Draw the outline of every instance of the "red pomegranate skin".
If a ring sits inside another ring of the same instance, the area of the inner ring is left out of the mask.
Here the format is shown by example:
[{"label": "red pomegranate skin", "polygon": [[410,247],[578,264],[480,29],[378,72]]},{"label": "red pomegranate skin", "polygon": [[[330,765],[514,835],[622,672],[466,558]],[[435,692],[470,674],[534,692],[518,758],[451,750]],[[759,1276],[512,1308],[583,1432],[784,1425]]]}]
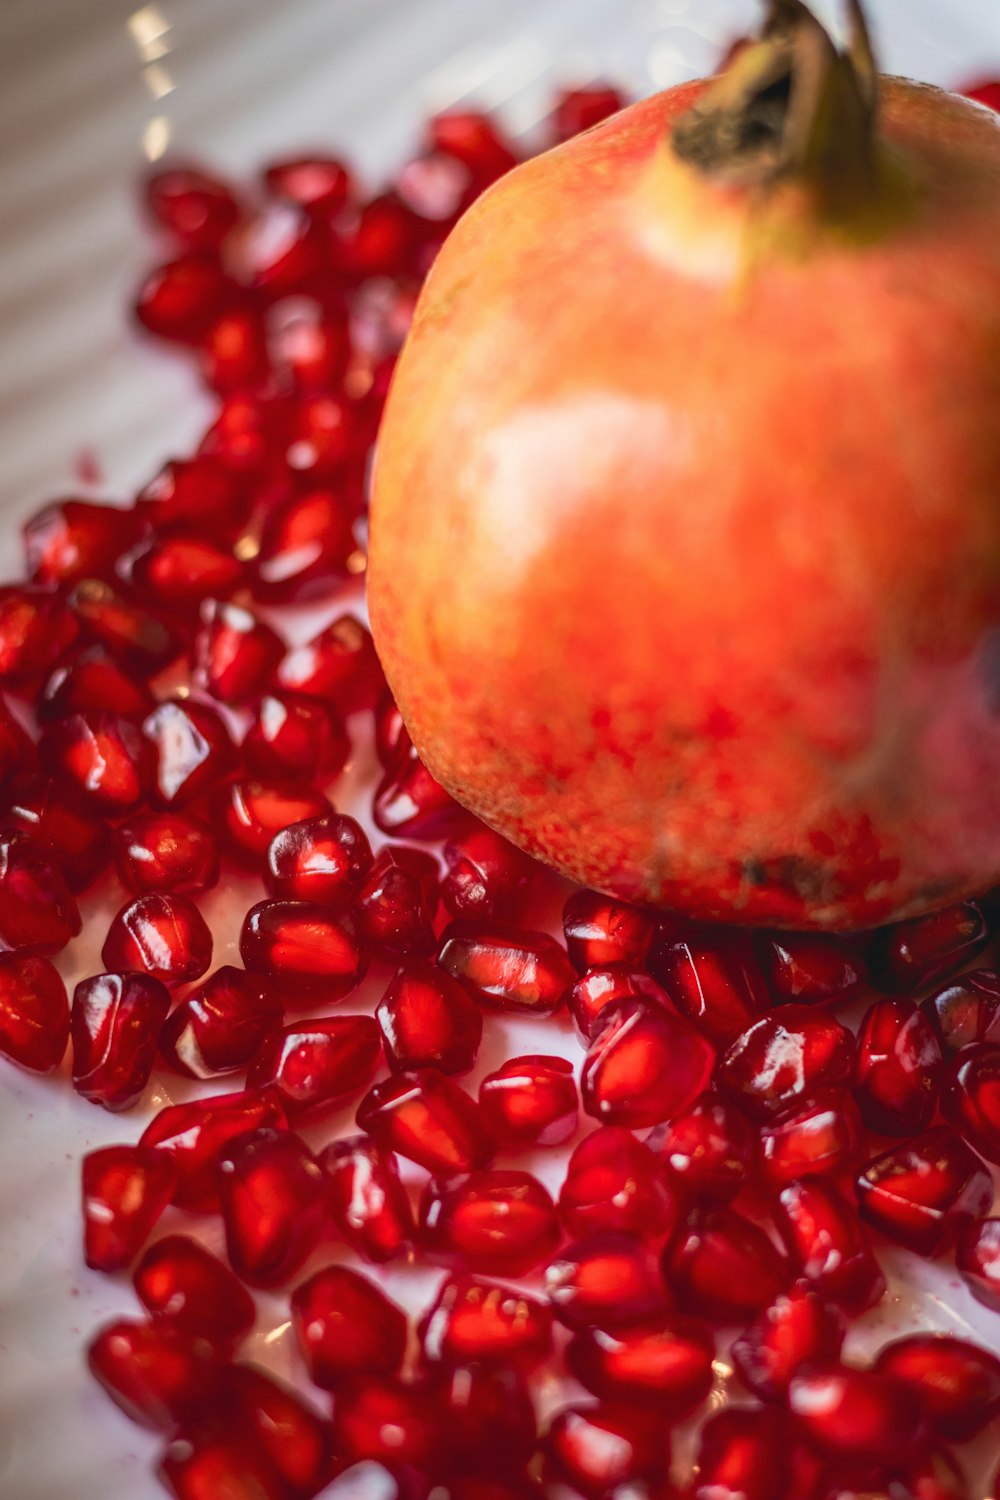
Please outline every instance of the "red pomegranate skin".
[{"label": "red pomegranate skin", "polygon": [[824,220],[801,185],[775,189],[759,212],[747,188],[710,181],[677,161],[667,137],[705,87],[695,82],[652,97],[509,173],[470,209],[435,260],[394,378],[378,444],[368,578],[372,628],[388,680],[422,760],[452,795],[513,842],[578,880],[625,900],[673,907],[704,918],[798,928],[861,928],[923,912],[991,885],[1000,870],[1000,334],[1000,127],[986,110],[927,86],[884,78],[877,132],[890,188],[842,223]]}]

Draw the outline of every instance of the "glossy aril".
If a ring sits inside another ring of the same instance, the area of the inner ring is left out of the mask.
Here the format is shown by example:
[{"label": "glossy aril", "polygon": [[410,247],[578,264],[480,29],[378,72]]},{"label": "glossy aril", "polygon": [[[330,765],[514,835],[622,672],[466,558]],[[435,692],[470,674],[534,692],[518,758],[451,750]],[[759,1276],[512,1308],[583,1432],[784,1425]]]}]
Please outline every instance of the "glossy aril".
[{"label": "glossy aril", "polygon": [[210,1428],[189,1438],[179,1438],[168,1445],[158,1468],[158,1476],[175,1500],[213,1500],[228,1495],[239,1497],[250,1496],[254,1500],[288,1500],[288,1487],[256,1446],[248,1443],[245,1432],[227,1433]]},{"label": "glossy aril", "polygon": [[136,508],[158,533],[177,529],[194,530],[221,540],[235,540],[249,515],[249,502],[246,488],[240,476],[210,454],[202,454],[186,460],[171,459],[136,497]]},{"label": "glossy aril", "polygon": [[936,991],[922,1002],[922,1008],[934,1028],[946,1057],[974,1043],[1000,1043],[1000,974],[993,970],[979,969],[963,974]]},{"label": "glossy aril", "polygon": [[73,1047],[73,1086],[82,1097],[111,1111],[126,1110],[140,1098],[149,1080],[156,1055],[160,1031],[170,1006],[169,992],[159,978],[143,973],[104,973],[81,981],[74,990],[71,1018],[71,1032]]},{"label": "glossy aril", "polygon": [[231,551],[207,538],[191,534],[174,533],[151,540],[130,554],[128,560],[128,578],[130,585],[161,608],[190,614],[205,597],[227,598],[240,587],[244,576],[244,565]]},{"label": "glossy aril", "polygon": [[135,814],[114,830],[112,841],[115,866],[122,884],[137,895],[191,893],[208,890],[218,883],[220,858],[217,838],[211,830],[184,812],[167,810]]},{"label": "glossy aril", "polygon": [[942,1079],[942,1054],[939,1040],[925,1013],[906,997],[878,1000],[867,1012],[858,1031],[853,1090],[865,1127],[877,1134],[891,1136],[911,1136],[928,1127],[934,1115]]},{"label": "glossy aril", "polygon": [[[236,1364],[225,1370],[222,1381],[222,1398],[227,1407],[226,1418],[234,1433],[247,1444],[249,1450],[258,1449],[286,1487],[292,1497],[314,1496],[330,1472],[332,1456],[330,1425],[291,1388],[275,1379],[269,1372],[248,1364]],[[251,1490],[253,1500],[259,1499]]]},{"label": "glossy aril", "polygon": [[857,1208],[832,1182],[817,1177],[786,1184],[777,1196],[772,1209],[775,1225],[786,1247],[796,1273],[824,1297],[851,1312],[860,1312],[875,1304],[885,1293],[886,1283],[858,1217]]},{"label": "glossy aril", "polygon": [[405,1256],[410,1252],[416,1236],[412,1207],[401,1181],[395,1157],[391,1152],[381,1150],[368,1136],[343,1137],[327,1146],[318,1159],[327,1179],[327,1204],[331,1219],[348,1245],[364,1259],[380,1264]]},{"label": "glossy aril", "polygon": [[318,391],[299,394],[290,406],[285,444],[285,460],[301,490],[343,483],[345,469],[364,449],[366,440],[360,426],[358,405],[342,392]]},{"label": "glossy aril", "polygon": [[252,774],[265,780],[314,782],[333,778],[343,769],[350,752],[350,743],[342,721],[333,706],[321,700],[287,694],[267,694],[260,700],[242,746],[244,763]]},{"label": "glossy aril", "polygon": [[139,289],[135,304],[135,315],[140,324],[150,332],[166,340],[184,343],[197,343],[203,338],[223,307],[232,300],[235,288],[216,258],[207,253],[192,251],[180,255],[149,272]]},{"label": "glossy aril", "polygon": [[431,1362],[455,1363],[498,1358],[533,1365],[547,1356],[552,1348],[552,1312],[550,1306],[534,1297],[497,1282],[467,1275],[452,1275],[445,1279],[421,1323],[420,1330],[424,1357]]},{"label": "glossy aril", "polygon": [[867,1222],[898,1242],[928,1257],[938,1254],[952,1240],[963,1219],[984,1214],[994,1199],[992,1184],[987,1168],[951,1128],[941,1125],[916,1138],[896,1146],[869,1162],[856,1181],[861,1214]]},{"label": "glossy aril", "polygon": [[[484,825],[477,824],[445,844],[443,855],[446,871],[441,883],[442,901],[452,916],[460,919],[494,921],[509,918],[517,907],[530,878],[533,865],[516,847]],[[375,735],[379,735],[379,722],[377,718]],[[392,758],[395,749],[388,751],[388,759]],[[390,701],[390,714],[395,706]]]},{"label": "glossy aril", "polygon": [[359,983],[367,967],[367,957],[352,914],[308,901],[265,900],[251,907],[244,920],[240,936],[240,952],[245,968],[271,981],[281,994],[292,997],[299,995],[333,1001],[346,995]]},{"label": "glossy aril", "polygon": [[687,1109],[705,1088],[713,1071],[714,1055],[712,1045],[675,1011],[642,999],[618,1001],[602,1010],[582,1068],[580,1086],[584,1110],[600,1122],[638,1128],[657,1124]]},{"label": "glossy aril", "polygon": [[545,1287],[556,1317],[570,1329],[592,1326],[615,1329],[645,1322],[667,1311],[667,1296],[655,1254],[647,1242],[638,1235],[617,1231],[604,1231],[592,1234],[565,1247],[545,1270]]},{"label": "glossy aril", "polygon": [[892,991],[906,990],[942,978],[973,958],[987,943],[988,933],[982,912],[975,903],[969,902],[940,910],[881,930],[874,938],[870,954],[873,976],[880,987]]},{"label": "glossy aril", "polygon": [[[380,697],[375,707],[374,739],[377,758],[383,767],[390,765],[396,757],[401,745],[406,743],[408,736],[401,713],[387,688]],[[447,850],[457,845],[447,844],[444,851],[446,863],[451,869]],[[477,832],[477,825],[472,825],[467,832],[471,834]],[[493,831],[486,829],[485,825],[478,825],[491,835]]]},{"label": "glossy aril", "polygon": [[89,1268],[111,1274],[126,1269],[140,1251],[172,1197],[176,1183],[176,1168],[168,1157],[147,1147],[121,1145],[95,1150],[85,1156],[82,1165],[82,1204],[84,1231],[84,1259]]},{"label": "glossy aril", "polygon": [[559,1197],[559,1213],[568,1232],[576,1237],[600,1230],[633,1232],[651,1237],[665,1233],[676,1221],[677,1205],[666,1184],[662,1168],[655,1155],[628,1130],[618,1126],[602,1126],[578,1143],[570,1158]]},{"label": "glossy aril", "polygon": [[573,980],[573,973],[564,949],[547,934],[502,927],[456,924],[446,932],[437,960],[444,970],[462,983],[478,1000],[501,1009],[547,1015],[561,1005]]},{"label": "glossy aril", "polygon": [[557,99],[551,122],[556,140],[561,142],[590,129],[624,107],[626,100],[618,89],[602,83],[595,83],[589,86],[566,89]]},{"label": "glossy aril", "polygon": [[411,158],[396,173],[394,186],[404,203],[418,215],[434,224],[442,235],[451,229],[476,195],[468,170],[454,158],[438,152],[429,151]]},{"label": "glossy aril", "polygon": [[970,1291],[980,1303],[1000,1313],[1000,1218],[974,1218],[963,1224],[959,1232],[956,1247],[956,1265]]},{"label": "glossy aril", "polygon": [[331,487],[316,487],[291,496],[269,511],[265,519],[253,565],[253,590],[255,598],[266,604],[285,604],[328,598],[338,584],[342,584],[352,573],[352,560],[358,553],[352,509],[344,494]]},{"label": "glossy aril", "polygon": [[737,1337],[731,1348],[731,1357],[737,1374],[745,1387],[762,1401],[782,1401],[786,1395],[792,1378],[802,1369],[814,1364],[829,1364],[839,1358],[844,1336],[843,1318],[833,1307],[807,1286],[797,1285],[779,1296],[758,1314],[752,1323]]},{"label": "glossy aril", "polygon": [[860,942],[853,938],[816,933],[761,933],[756,940],[756,951],[765,980],[780,1003],[817,1004],[843,1004],[865,993],[868,987],[868,973]]},{"label": "glossy aril", "polygon": [[324,1223],[324,1176],[309,1150],[298,1138],[285,1130],[259,1129],[227,1146],[220,1162],[218,1185],[229,1262],[242,1280],[255,1287],[271,1287],[289,1280],[302,1266],[318,1244]]},{"label": "glossy aril", "polygon": [[187,896],[152,893],[134,898],[119,911],[112,921],[102,949],[102,958],[108,970],[138,970],[170,984],[188,983],[201,977],[210,965],[212,953],[212,934],[197,907]]},{"label": "glossy aril", "polygon": [[667,1478],[670,1461],[670,1439],[664,1424],[652,1414],[623,1405],[595,1402],[580,1402],[560,1410],[551,1421],[542,1443],[547,1474],[570,1485],[580,1494],[598,1500],[638,1480]]},{"label": "glossy aril", "polygon": [[920,1428],[920,1407],[907,1385],[875,1370],[861,1370],[834,1364],[795,1375],[788,1391],[789,1406],[814,1444],[843,1462],[888,1463],[912,1447]]},{"label": "glossy aril", "polygon": [[376,790],[373,806],[373,816],[376,826],[388,836],[421,839],[437,839],[450,832],[461,815],[461,810],[451,797],[428,772],[411,744],[407,741],[387,768]]},{"label": "glossy aril", "polygon": [[169,1432],[185,1421],[196,1416],[211,1400],[223,1366],[220,1354],[209,1341],[165,1324],[121,1319],[102,1328],[88,1346],[87,1360],[91,1373],[121,1410],[136,1424]]},{"label": "glossy aril", "polygon": [[756,1155],[756,1143],[753,1130],[739,1110],[727,1101],[707,1092],[686,1109],[655,1129],[647,1141],[666,1169],[670,1184],[697,1199],[727,1201],[745,1186]]},{"label": "glossy aril", "polygon": [[735,1322],[754,1315],[775,1298],[789,1280],[789,1266],[764,1230],[727,1206],[693,1207],[682,1220],[664,1252],[662,1263],[664,1277],[680,1310],[718,1322]]},{"label": "glossy aril", "polygon": [[160,1052],[176,1071],[193,1078],[206,1079],[248,1067],[257,1055],[263,1042],[282,1025],[283,1011],[280,1001],[259,978],[241,969],[226,965],[217,969],[173,1009],[161,1031]]},{"label": "glossy aril", "polygon": [[594,891],[581,888],[570,896],[563,911],[563,928],[569,957],[579,971],[615,964],[641,969],[647,957],[658,927],[657,918],[639,908],[616,902]]},{"label": "glossy aril", "polygon": [[411,209],[392,193],[386,193],[368,201],[362,209],[350,236],[341,248],[344,268],[354,281],[362,281],[370,277],[399,277],[410,273],[415,266],[422,235],[421,222]]},{"label": "glossy aril", "polygon": [[269,193],[275,197],[293,203],[310,212],[325,217],[334,214],[345,205],[352,191],[353,186],[349,168],[338,159],[320,156],[280,159],[270,165],[263,172],[263,179]]},{"label": "glossy aril", "polygon": [[45,683],[36,702],[36,714],[40,723],[47,723],[80,712],[107,710],[126,718],[141,719],[152,709],[154,700],[148,686],[137,674],[121,665],[102,646],[87,646],[54,670]]},{"label": "glossy aril", "polygon": [[258,866],[266,855],[272,840],[283,830],[305,820],[322,818],[332,813],[331,803],[325,795],[297,780],[269,783],[252,780],[239,780],[222,790],[217,806],[219,825],[230,849],[242,862]]},{"label": "glossy aril", "polygon": [[652,1407],[665,1418],[686,1416],[703,1402],[711,1390],[714,1378],[715,1341],[703,1322],[692,1318],[673,1317],[636,1328],[608,1330],[589,1327],[576,1331],[566,1349],[566,1362],[571,1373],[588,1390],[601,1398]]},{"label": "glossy aril", "polygon": [[135,723],[111,712],[98,710],[72,714],[45,727],[39,745],[42,763],[54,778],[81,793],[94,810],[112,818],[127,814],[146,798],[152,784],[153,768],[150,750]]},{"label": "glossy aril", "polygon": [[210,598],[201,607],[201,622],[194,649],[194,680],[215,698],[226,703],[241,703],[263,689],[268,683],[284,652],[284,643],[274,630],[242,606]]},{"label": "glossy aril", "polygon": [[164,700],[143,722],[143,733],[152,748],[155,763],[154,788],[157,800],[166,806],[181,805],[216,787],[235,769],[237,757],[230,734],[218,712],[208,704],[187,698]]},{"label": "glossy aril", "polygon": [[750,940],[743,935],[707,929],[682,940],[667,936],[653,947],[649,960],[650,971],[678,1010],[684,1015],[716,1046],[726,1046],[749,1027],[769,1007],[770,1003]]},{"label": "glossy aril", "polygon": [[442,1465],[460,1480],[472,1471],[486,1480],[486,1476],[520,1474],[531,1458],[536,1446],[536,1415],[530,1391],[521,1370],[509,1362],[498,1360],[486,1362],[472,1362],[434,1370],[433,1389],[442,1430],[449,1434],[448,1451],[442,1455]]},{"label": "glossy aril", "polygon": [[407,1343],[408,1325],[405,1313],[385,1296],[372,1280],[345,1266],[330,1265],[296,1287],[291,1300],[292,1322],[299,1348],[313,1384],[332,1391],[345,1376],[360,1374],[395,1375],[401,1366]]},{"label": "glossy aril", "polygon": [[375,1016],[381,1032],[387,1060],[394,1071],[430,1066],[449,1074],[469,1071],[475,1061],[483,1031],[482,1013],[464,988],[436,965],[414,959],[396,973],[377,1006]]},{"label": "glossy aril", "polygon": [[763,1175],[771,1184],[780,1185],[806,1176],[835,1174],[855,1169],[861,1160],[863,1131],[857,1107],[850,1095],[839,1089],[818,1090],[811,1098],[792,1105],[760,1128],[760,1158]]},{"label": "glossy aril", "polygon": [[[754,1410],[728,1409],[713,1414],[703,1426],[699,1439],[696,1475],[690,1494],[692,1500],[793,1500],[788,1488],[790,1476],[790,1436],[780,1415],[772,1409]],[[794,1500],[812,1500],[796,1490]]]},{"label": "glossy aril", "polygon": [[379,852],[362,880],[356,896],[359,925],[368,941],[390,957],[431,954],[437,941],[432,924],[437,907],[437,863],[429,853],[403,846],[384,846]]},{"label": "glossy aril", "polygon": [[198,459],[209,459],[228,470],[232,479],[243,484],[258,483],[261,475],[280,471],[284,451],[287,416],[287,400],[278,394],[242,391],[225,394],[221,400],[215,420],[202,439]]},{"label": "glossy aril", "polygon": [[786,1005],[758,1021],[732,1043],[720,1060],[715,1077],[720,1088],[753,1117],[764,1122],[822,1088],[846,1086],[850,1079],[854,1052],[854,1038],[846,1028],[825,1012],[802,1006]]},{"label": "glossy aril", "polygon": [[256,300],[274,301],[286,296],[319,292],[327,258],[325,240],[321,229],[295,205],[290,203],[271,203],[246,223],[231,243],[232,260],[239,282],[258,295]]},{"label": "glossy aril", "polygon": [[942,1100],[942,1114],[974,1150],[991,1162],[1000,1163],[1000,1045],[977,1045],[963,1050],[951,1063]]},{"label": "glossy aril", "polygon": [[[10,712],[5,702],[0,698],[0,785],[6,786],[12,779],[33,773],[37,770],[37,754],[33,740],[19,722]],[[38,708],[35,713],[40,716]]]},{"label": "glossy aril", "polygon": [[426,1250],[471,1272],[512,1276],[523,1276],[547,1260],[560,1242],[561,1232],[552,1197],[538,1180],[525,1171],[495,1169],[475,1172],[451,1182],[430,1182],[425,1189],[420,1206],[421,1241]]},{"label": "glossy aril", "polygon": [[192,249],[212,250],[218,247],[239,220],[240,208],[233,191],[226,183],[196,167],[178,164],[164,167],[149,174],[144,183],[145,206],[154,223],[180,244]]},{"label": "glossy aril", "polygon": [[664,990],[648,974],[622,966],[604,966],[587,970],[574,983],[568,997],[569,1008],[578,1029],[588,1042],[593,1035],[602,1011],[616,1001],[638,998],[669,1007],[670,1001]]},{"label": "glossy aril", "polygon": [[356,1122],[380,1147],[420,1164],[433,1174],[446,1179],[488,1165],[495,1148],[478,1104],[448,1077],[432,1068],[401,1074],[375,1085],[360,1103]]},{"label": "glossy aril", "polygon": [[172,1156],[177,1168],[177,1184],[173,1199],[175,1206],[191,1211],[205,1213],[218,1209],[218,1165],[224,1153],[233,1142],[264,1127],[282,1128],[288,1123],[281,1102],[273,1091],[242,1091],[217,1095],[165,1107],[152,1119],[141,1137],[140,1145],[153,1147]]},{"label": "glossy aril", "polygon": [[[158,1240],[148,1248],[135,1268],[133,1282],[136,1293],[145,1310],[154,1321],[167,1323],[189,1334],[202,1336],[219,1347],[231,1347],[241,1342],[249,1333],[255,1322],[256,1312],[254,1301],[230,1268],[195,1240],[180,1234],[172,1234]],[[164,1152],[153,1152],[160,1161],[170,1162]]]},{"label": "glossy aril", "polygon": [[86,577],[100,577],[111,572],[118,557],[138,539],[142,524],[134,513],[103,504],[71,499],[49,504],[29,518],[22,528],[27,572],[32,581],[44,585],[67,585]]},{"label": "glossy aril", "polygon": [[45,957],[9,952],[0,954],[0,1055],[33,1072],[46,1073],[58,1067],[65,1053],[70,1031],[70,1010],[63,978]]},{"label": "glossy aril", "polygon": [[160,613],[155,613],[103,580],[86,578],[79,581],[68,596],[68,604],[79,624],[82,637],[106,650],[128,668],[138,673],[153,675],[178,657],[183,645],[183,637]]},{"label": "glossy aril", "polygon": [[575,1133],[579,1116],[578,1096],[571,1063],[561,1056],[531,1055],[507,1059],[498,1069],[484,1077],[479,1087],[479,1103],[491,1133],[501,1146],[508,1149],[531,1145],[550,1146],[561,1144]]},{"label": "glossy aril", "polygon": [[484,112],[472,110],[450,110],[433,117],[428,126],[428,139],[434,150],[449,155],[466,167],[479,187],[484,187],[516,165],[517,158],[511,143],[505,139],[494,119]]},{"label": "glossy aril", "polygon": [[81,931],[81,919],[75,900],[54,860],[49,846],[32,834],[15,828],[0,832],[0,951],[56,953]]},{"label": "glossy aril", "polygon": [[387,1461],[428,1474],[434,1471],[448,1440],[438,1425],[433,1394],[427,1385],[415,1382],[408,1384],[391,1377],[359,1374],[344,1381],[334,1394],[332,1426],[335,1450],[340,1460],[350,1463],[366,1459]]},{"label": "glossy aril", "polygon": [[931,1333],[916,1333],[887,1343],[880,1351],[874,1367],[881,1372],[892,1376],[910,1387],[927,1422],[941,1437],[960,1442],[970,1439],[1000,1414],[1000,1360],[988,1350],[957,1337]]},{"label": "glossy aril", "polygon": [[327,1110],[361,1095],[369,1084],[381,1057],[380,1035],[375,1021],[365,1014],[312,1019],[271,1031],[259,1047],[248,1073],[248,1085],[257,1089],[269,1086],[279,1095],[290,1120]]},{"label": "glossy aril", "polygon": [[69,612],[61,595],[39,587],[9,585],[0,588],[0,682],[11,689],[30,689],[39,678],[49,674],[78,635],[78,625],[73,615]]},{"label": "glossy aril", "polygon": [[86,889],[107,865],[110,857],[110,842],[106,825],[79,793],[47,776],[36,774],[19,776],[8,783],[3,794],[2,824],[34,834],[50,849],[71,890],[77,892]]},{"label": "glossy aril", "polygon": [[309,299],[290,299],[268,309],[267,327],[270,358],[282,383],[298,391],[316,391],[337,387],[347,372],[352,353],[351,334],[348,318],[342,309],[326,307]]},{"label": "glossy aril", "polygon": [[364,831],[354,819],[337,812],[294,822],[276,833],[267,849],[264,879],[271,896],[339,905],[349,902],[360,885],[372,863],[371,847]]},{"label": "glossy aril", "polygon": [[342,615],[306,644],[289,650],[277,670],[278,683],[285,689],[328,698],[346,713],[373,706],[384,687],[384,681],[370,634],[354,616]]},{"label": "glossy aril", "polygon": [[[270,375],[270,369],[263,317],[260,308],[236,305],[221,313],[206,331],[200,347],[202,377],[206,386],[219,394],[234,393],[263,386]],[[216,596],[222,598],[228,591],[226,582]]]},{"label": "glossy aril", "polygon": [[1000,81],[992,80],[984,80],[962,90],[965,96],[995,111],[1000,113]]}]

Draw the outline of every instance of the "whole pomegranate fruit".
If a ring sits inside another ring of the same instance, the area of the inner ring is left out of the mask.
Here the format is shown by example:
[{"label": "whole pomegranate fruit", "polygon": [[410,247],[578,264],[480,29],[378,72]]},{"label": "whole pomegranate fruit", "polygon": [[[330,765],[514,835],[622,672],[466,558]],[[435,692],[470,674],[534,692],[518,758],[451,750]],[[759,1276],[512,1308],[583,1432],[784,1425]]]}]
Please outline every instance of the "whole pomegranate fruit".
[{"label": "whole pomegranate fruit", "polygon": [[722,76],[654,95],[502,178],[459,222],[433,266],[390,392],[376,463],[369,578],[372,628],[391,688],[420,757],[448,791],[504,836],[580,881],[627,900],[666,905],[706,918],[804,928],[863,927],[919,913],[989,886],[1000,873],[1000,208],[1000,123],[987,109],[927,86],[876,75],[857,2],[851,50],[841,52],[799,0],[773,0],[762,38],[738,50]]}]

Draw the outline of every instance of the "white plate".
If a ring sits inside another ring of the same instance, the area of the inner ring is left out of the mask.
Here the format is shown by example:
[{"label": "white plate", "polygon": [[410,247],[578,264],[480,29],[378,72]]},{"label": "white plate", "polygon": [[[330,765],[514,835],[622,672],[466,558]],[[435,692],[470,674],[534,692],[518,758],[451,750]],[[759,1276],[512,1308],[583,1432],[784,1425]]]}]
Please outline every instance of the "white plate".
[{"label": "white plate", "polygon": [[[16,524],[47,497],[80,489],[80,465],[96,457],[106,495],[127,498],[167,456],[187,451],[197,438],[206,412],[183,363],[134,340],[124,313],[138,271],[149,255],[135,221],[133,186],[144,155],[178,147],[239,173],[284,150],[327,143],[347,152],[373,184],[403,158],[427,113],[469,98],[501,110],[513,129],[529,132],[545,112],[554,82],[608,75],[638,95],[709,69],[723,44],[752,25],[755,9],[743,0],[384,0],[166,0],[134,12],[127,0],[3,0],[0,10],[0,222],[4,229],[0,272],[0,572],[14,576],[19,564]],[[3,1066],[0,1070],[0,1496],[14,1500],[152,1500],[161,1493],[150,1472],[158,1442],[129,1425],[86,1380],[80,1353],[87,1334],[111,1314],[135,1311],[127,1283],[91,1275],[80,1264],[78,1158],[90,1147],[139,1135],[141,1117],[113,1118],[75,1099],[64,1078],[40,1083]],[[885,67],[948,85],[1000,71],[1000,13],[995,0],[871,0]],[[868,1344],[907,1326],[974,1329],[984,1342],[1000,1347],[1000,1322],[972,1303],[953,1275],[889,1253],[894,1291],[874,1320]],[[577,1052],[565,1027],[524,1023],[496,1026],[479,1071],[494,1065],[503,1050]],[[249,1354],[286,1373],[295,1370],[280,1298],[269,1298]],[[98,945],[115,900],[107,893],[86,903],[98,916],[61,965],[69,982],[98,968]],[[229,889],[208,902],[218,933],[216,961],[231,961],[246,895]],[[437,1274],[394,1272],[387,1279],[391,1291],[415,1307]],[[357,788],[371,770],[362,753],[349,780]],[[147,1113],[168,1096],[162,1084],[148,1101]],[[338,787],[338,804],[351,808],[351,792]],[[554,1182],[557,1162],[540,1168]]]}]

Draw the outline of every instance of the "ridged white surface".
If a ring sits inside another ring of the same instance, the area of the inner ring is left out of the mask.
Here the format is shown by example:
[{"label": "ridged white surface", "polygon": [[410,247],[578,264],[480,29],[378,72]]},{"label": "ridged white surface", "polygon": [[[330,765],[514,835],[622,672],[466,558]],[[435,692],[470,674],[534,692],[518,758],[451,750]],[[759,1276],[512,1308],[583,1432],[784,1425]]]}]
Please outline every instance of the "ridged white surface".
[{"label": "ridged white surface", "polygon": [[[135,12],[129,0],[1,0],[0,39],[0,572],[17,573],[17,523],[43,499],[80,488],[76,474],[83,454],[97,457],[103,494],[126,497],[169,455],[184,452],[196,440],[206,412],[184,365],[134,340],[124,313],[137,272],[148,256],[135,219],[133,193],[144,141],[161,141],[240,173],[282,150],[318,144],[342,148],[375,185],[403,156],[428,112],[470,97],[502,110],[513,129],[530,131],[546,109],[553,81],[608,75],[638,94],[709,70],[723,43],[753,24],[754,7],[743,0],[175,0]],[[80,1351],[87,1333],[110,1314],[135,1310],[127,1285],[86,1273],[79,1255],[78,1162],[92,1145],[136,1138],[142,1123],[134,1114],[117,1120],[75,1099],[65,1078],[39,1083],[3,1066],[0,1070],[0,1498],[12,1500],[151,1500],[161,1492],[149,1471],[158,1443],[123,1420],[85,1378]],[[994,0],[870,0],[885,67],[951,85],[1000,70],[1000,10]],[[982,1340],[1000,1346],[1000,1322],[973,1305],[951,1272],[929,1270],[901,1252],[890,1257],[895,1286],[868,1340],[913,1325],[977,1329]],[[524,1022],[502,1028],[490,1043],[483,1072],[507,1049],[578,1053],[567,1030]],[[248,886],[215,893],[208,904],[218,934],[216,962],[233,961],[240,914],[251,897]],[[294,1365],[278,1298],[268,1303],[249,1353],[287,1372]],[[99,944],[114,901],[110,893],[87,904],[99,913],[63,968],[69,981],[99,968]],[[387,1279],[394,1294],[416,1306],[437,1274],[397,1272]],[[357,786],[366,772],[363,755],[348,781]],[[338,804],[350,808],[350,794],[338,787]]]}]

